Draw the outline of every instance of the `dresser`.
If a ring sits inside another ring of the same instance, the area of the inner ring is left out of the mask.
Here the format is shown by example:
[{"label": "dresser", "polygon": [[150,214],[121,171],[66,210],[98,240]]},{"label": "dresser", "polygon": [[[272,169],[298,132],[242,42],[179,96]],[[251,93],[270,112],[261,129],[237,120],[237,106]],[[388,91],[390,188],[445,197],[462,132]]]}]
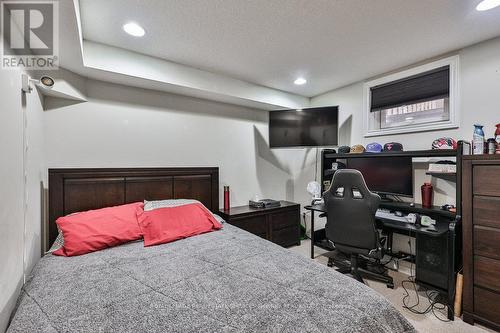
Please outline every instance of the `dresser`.
[{"label": "dresser", "polygon": [[300,205],[296,203],[285,201],[281,201],[281,206],[274,208],[253,208],[247,205],[245,206],[232,207],[228,210],[220,210],[219,215],[225,219],[227,223],[231,224],[284,247],[288,247],[294,245],[300,245]]},{"label": "dresser", "polygon": [[464,156],[462,162],[462,204],[463,226],[463,266],[464,282],[463,299],[464,321],[471,324],[478,322],[500,331],[500,155],[479,155],[477,156]]}]

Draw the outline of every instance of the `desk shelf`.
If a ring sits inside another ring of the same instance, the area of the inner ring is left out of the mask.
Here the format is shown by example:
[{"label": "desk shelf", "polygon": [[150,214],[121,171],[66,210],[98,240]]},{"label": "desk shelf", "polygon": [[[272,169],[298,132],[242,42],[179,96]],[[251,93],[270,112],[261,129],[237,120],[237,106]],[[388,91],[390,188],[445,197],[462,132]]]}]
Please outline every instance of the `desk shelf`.
[{"label": "desk shelf", "polygon": [[449,181],[457,182],[456,181],[457,174],[454,172],[455,173],[445,172],[433,172],[427,171],[426,174],[431,176]]},{"label": "desk shelf", "polygon": [[378,153],[349,153],[345,154],[337,153],[325,153],[323,158],[348,159],[352,158],[373,157],[411,157],[415,158],[422,157],[457,157],[457,150],[451,149],[436,149],[434,150],[403,151],[384,152]]},{"label": "desk shelf", "polygon": [[380,203],[380,208],[391,209],[389,210],[400,211],[407,213],[416,213],[424,215],[445,217],[450,219],[454,219],[456,217],[456,213],[445,210],[442,210],[440,206],[434,206],[430,208],[423,207],[421,204],[416,204],[412,207],[409,203],[403,202],[388,202],[384,201]]}]

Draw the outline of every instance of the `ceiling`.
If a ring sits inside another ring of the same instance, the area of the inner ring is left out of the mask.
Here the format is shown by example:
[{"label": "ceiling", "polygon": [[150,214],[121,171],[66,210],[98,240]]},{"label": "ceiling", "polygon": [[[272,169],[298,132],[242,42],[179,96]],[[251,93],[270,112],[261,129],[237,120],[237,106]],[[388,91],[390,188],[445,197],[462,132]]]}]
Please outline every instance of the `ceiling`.
[{"label": "ceiling", "polygon": [[[148,55],[221,75],[303,96],[309,97],[464,47],[500,35],[500,7],[487,12],[475,11],[478,0],[215,0],[79,0],[83,40],[96,42]],[[138,22],[146,31],[144,38],[133,38],[122,31],[122,25],[130,21]],[[299,76],[305,77],[309,82],[302,86],[293,85],[293,80]]]}]

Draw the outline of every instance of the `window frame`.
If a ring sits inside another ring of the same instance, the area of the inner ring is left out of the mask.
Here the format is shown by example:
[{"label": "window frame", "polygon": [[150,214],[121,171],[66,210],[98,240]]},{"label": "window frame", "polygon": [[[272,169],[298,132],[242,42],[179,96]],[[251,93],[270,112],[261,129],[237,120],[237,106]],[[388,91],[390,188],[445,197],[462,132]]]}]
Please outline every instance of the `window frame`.
[{"label": "window frame", "polygon": [[[372,80],[365,82],[363,89],[363,121],[364,137],[370,137],[397,134],[400,134],[458,128],[460,119],[459,96],[459,56],[455,55],[395,73],[391,74]],[[449,107],[449,120],[436,123],[431,123],[419,124],[411,126],[406,126],[398,128],[372,129],[369,128],[371,109],[371,88],[377,86],[395,81],[430,71],[444,66],[449,66],[450,74]]]}]

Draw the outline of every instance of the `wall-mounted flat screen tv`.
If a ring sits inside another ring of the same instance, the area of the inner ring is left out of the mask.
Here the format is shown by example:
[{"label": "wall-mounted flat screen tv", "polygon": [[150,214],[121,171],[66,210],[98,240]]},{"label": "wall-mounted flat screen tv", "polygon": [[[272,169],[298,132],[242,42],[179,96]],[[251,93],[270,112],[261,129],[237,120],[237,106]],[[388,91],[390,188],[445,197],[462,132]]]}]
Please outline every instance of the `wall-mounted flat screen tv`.
[{"label": "wall-mounted flat screen tv", "polygon": [[284,110],[270,111],[269,120],[269,139],[271,148],[290,147],[306,147],[329,146],[334,146],[338,144],[338,106],[327,107],[307,108],[299,110]]}]

